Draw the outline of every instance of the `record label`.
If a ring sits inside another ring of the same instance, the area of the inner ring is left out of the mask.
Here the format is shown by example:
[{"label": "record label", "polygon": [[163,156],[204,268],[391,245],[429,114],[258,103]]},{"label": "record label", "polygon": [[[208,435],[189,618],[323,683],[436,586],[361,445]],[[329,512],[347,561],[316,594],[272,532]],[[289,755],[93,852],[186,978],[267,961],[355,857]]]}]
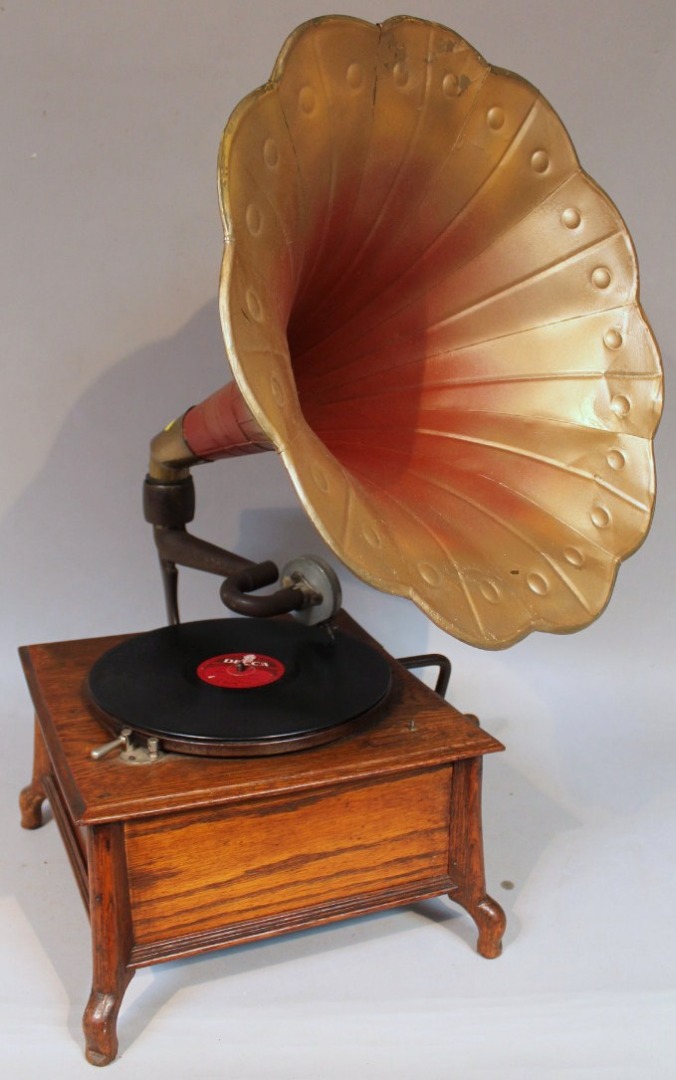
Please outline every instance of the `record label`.
[{"label": "record label", "polygon": [[278,681],[285,673],[285,665],[277,659],[258,653],[235,652],[213,656],[201,662],[196,669],[197,676],[209,685],[219,687],[241,689],[258,688]]}]

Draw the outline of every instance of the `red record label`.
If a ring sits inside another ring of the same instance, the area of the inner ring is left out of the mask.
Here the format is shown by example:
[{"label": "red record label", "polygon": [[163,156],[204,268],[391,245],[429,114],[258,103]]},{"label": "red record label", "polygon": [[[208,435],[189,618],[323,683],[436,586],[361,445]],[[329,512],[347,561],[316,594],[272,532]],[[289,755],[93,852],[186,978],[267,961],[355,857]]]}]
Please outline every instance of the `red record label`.
[{"label": "red record label", "polygon": [[239,652],[219,655],[206,659],[199,664],[196,670],[197,676],[209,685],[228,688],[245,689],[265,686],[278,680],[285,674],[285,666],[279,660],[262,654]]}]

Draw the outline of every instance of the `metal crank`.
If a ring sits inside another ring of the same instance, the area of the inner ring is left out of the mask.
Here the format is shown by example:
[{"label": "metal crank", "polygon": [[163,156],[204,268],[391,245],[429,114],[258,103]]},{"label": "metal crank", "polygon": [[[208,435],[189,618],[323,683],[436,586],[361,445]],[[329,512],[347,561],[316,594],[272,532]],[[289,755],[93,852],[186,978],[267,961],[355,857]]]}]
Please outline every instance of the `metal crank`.
[{"label": "metal crank", "polygon": [[149,765],[154,764],[166,756],[159,748],[159,741],[157,737],[148,737],[145,745],[133,741],[133,729],[124,727],[116,738],[91,750],[89,756],[95,761],[99,761],[117,748],[122,748],[118,759],[127,765]]}]

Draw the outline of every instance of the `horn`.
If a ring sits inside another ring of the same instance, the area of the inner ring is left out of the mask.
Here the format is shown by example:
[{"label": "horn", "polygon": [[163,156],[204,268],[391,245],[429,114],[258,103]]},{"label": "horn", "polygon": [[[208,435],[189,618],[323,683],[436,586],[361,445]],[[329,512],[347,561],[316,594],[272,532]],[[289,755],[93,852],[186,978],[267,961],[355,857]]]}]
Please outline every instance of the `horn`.
[{"label": "horn", "polygon": [[219,308],[234,381],[194,408],[155,442],[150,475],[163,480],[197,461],[271,447],[281,455],[308,514],[337,556],[361,578],[381,590],[410,597],[437,625],[468,643],[491,648],[510,644],[532,630],[577,630],[598,615],[608,601],[619,562],[637,548],[649,528],[654,495],[653,437],[662,407],[659,353],[639,303],[637,266],[630,236],[612,202],[581,169],[568,135],[543,96],[520,77],[495,69],[453,31],[415,18],[398,17],[377,26],[353,18],[330,16],[300,26],[285,43],[269,82],[239,103],[225,130],[218,163],[225,237]]}]

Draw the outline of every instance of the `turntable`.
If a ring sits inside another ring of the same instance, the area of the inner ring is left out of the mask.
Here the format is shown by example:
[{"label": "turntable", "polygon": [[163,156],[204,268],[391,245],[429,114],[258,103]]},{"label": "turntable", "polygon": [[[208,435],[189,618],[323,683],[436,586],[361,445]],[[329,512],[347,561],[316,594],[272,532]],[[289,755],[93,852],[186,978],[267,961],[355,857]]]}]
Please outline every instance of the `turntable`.
[{"label": "turntable", "polygon": [[[26,647],[20,651],[36,711],[34,775],[22,796],[22,824],[34,829],[49,798],[92,923],[94,980],[83,1021],[89,1062],[107,1065],[117,1054],[116,1018],[135,968],[446,893],[476,921],[480,954],[498,956],[505,916],[485,888],[480,805],[482,758],[502,745],[443,700],[451,667],[443,655],[392,658],[342,611],[339,578],[322,558],[298,555],[280,570],[271,562],[255,563],[190,533],[195,507],[193,465],[265,449],[278,452],[313,523],[338,558],[372,587],[410,599],[446,632],[477,647],[504,648],[532,631],[576,631],[595,619],[609,599],[619,562],[637,548],[649,528],[654,496],[652,440],[662,406],[659,355],[638,301],[637,267],[631,240],[615,207],[582,170],[563,126],[543,97],[521,78],[492,68],[452,30],[405,16],[377,25],[333,15],[300,26],[285,44],[268,83],[239,103],[226,128],[218,162],[225,237],[219,309],[233,379],[153,438],[143,506],[159,553],[169,624],[146,634]],[[216,574],[230,617],[181,624],[177,600],[180,565]],[[440,668],[435,691],[408,670],[430,665]]]}]

